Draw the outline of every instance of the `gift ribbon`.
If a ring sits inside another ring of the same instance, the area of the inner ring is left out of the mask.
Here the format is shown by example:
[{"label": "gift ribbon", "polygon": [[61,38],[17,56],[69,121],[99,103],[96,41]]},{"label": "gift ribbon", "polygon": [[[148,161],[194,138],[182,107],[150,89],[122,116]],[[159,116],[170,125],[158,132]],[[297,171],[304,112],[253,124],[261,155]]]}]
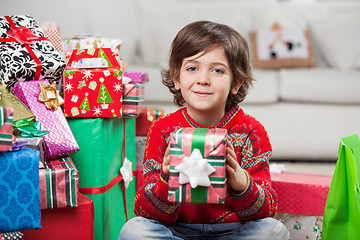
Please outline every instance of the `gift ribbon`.
[{"label": "gift ribbon", "polygon": [[[79,189],[80,193],[89,195],[94,194],[100,194],[104,193],[120,182],[122,182],[122,187],[124,203],[124,206],[126,221],[128,221],[127,205],[126,196],[126,190],[122,175],[120,174],[119,174],[113,178],[108,184],[102,187],[88,188],[81,188]],[[123,120],[124,139],[123,144],[123,154],[122,165],[125,158],[125,151],[126,143],[125,145],[126,139],[126,122],[124,118]],[[135,175],[135,171],[133,171],[133,175]]]},{"label": "gift ribbon", "polygon": [[34,121],[35,117],[29,117],[31,118],[21,119],[13,122],[13,126],[14,130],[18,129],[18,128],[30,126],[33,121]]},{"label": "gift ribbon", "polygon": [[45,131],[41,130],[41,124],[38,120],[38,122],[33,122],[31,123],[27,126],[18,127],[17,130],[19,130],[21,132],[21,136],[24,137],[41,137],[51,132],[49,131]]},{"label": "gift ribbon", "polygon": [[46,83],[40,82],[39,81],[40,91],[38,99],[39,101],[44,103],[48,109],[52,109],[56,110],[60,105],[64,104],[64,102],[63,98],[59,95],[59,91],[56,90],[56,82],[52,82],[50,85]]},{"label": "gift ribbon", "polygon": [[0,42],[16,42],[24,46],[28,51],[31,57],[32,57],[36,64],[36,70],[35,74],[34,79],[37,80],[40,78],[41,73],[42,65],[40,61],[33,51],[30,46],[32,43],[34,41],[49,40],[45,37],[39,37],[34,35],[33,31],[23,26],[21,26],[17,27],[10,17],[11,16],[5,16],[5,19],[9,22],[10,26],[10,30],[6,33],[9,38],[2,38],[1,37]]}]

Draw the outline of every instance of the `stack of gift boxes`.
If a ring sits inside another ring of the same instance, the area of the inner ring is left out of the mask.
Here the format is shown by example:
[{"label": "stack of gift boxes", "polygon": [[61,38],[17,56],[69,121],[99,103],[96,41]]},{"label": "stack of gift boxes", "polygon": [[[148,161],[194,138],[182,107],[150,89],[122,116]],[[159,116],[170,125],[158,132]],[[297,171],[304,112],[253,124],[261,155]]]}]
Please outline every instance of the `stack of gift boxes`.
[{"label": "stack of gift boxes", "polygon": [[1,118],[0,139],[0,231],[3,238],[7,236],[30,239],[117,239],[122,226],[129,218],[133,217],[133,204],[136,188],[132,173],[135,169],[135,120],[143,108],[144,83],[148,81],[147,73],[131,72],[124,72],[120,58],[121,40],[82,35],[62,41],[58,28],[52,23],[41,24],[42,30],[31,16],[0,16],[0,114]]}]

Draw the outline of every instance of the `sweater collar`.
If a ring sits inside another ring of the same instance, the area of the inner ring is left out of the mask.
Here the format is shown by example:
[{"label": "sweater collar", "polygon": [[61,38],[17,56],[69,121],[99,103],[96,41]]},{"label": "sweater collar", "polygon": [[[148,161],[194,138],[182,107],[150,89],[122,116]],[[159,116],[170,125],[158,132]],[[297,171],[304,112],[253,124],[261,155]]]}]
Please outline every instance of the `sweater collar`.
[{"label": "sweater collar", "polygon": [[182,113],[185,118],[189,124],[193,127],[198,128],[222,128],[235,116],[237,112],[241,110],[241,108],[237,105],[236,105],[230,109],[219,124],[215,126],[206,126],[201,124],[197,122],[189,116],[187,112],[186,107],[182,109]]}]

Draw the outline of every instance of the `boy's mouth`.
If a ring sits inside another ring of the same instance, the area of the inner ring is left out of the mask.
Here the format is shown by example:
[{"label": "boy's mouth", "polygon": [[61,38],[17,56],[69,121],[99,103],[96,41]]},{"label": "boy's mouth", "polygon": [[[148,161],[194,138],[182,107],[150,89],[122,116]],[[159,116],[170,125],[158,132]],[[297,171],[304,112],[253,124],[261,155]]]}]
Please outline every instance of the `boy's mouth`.
[{"label": "boy's mouth", "polygon": [[211,95],[212,94],[208,92],[198,91],[194,91],[194,92],[197,96],[204,97]]}]

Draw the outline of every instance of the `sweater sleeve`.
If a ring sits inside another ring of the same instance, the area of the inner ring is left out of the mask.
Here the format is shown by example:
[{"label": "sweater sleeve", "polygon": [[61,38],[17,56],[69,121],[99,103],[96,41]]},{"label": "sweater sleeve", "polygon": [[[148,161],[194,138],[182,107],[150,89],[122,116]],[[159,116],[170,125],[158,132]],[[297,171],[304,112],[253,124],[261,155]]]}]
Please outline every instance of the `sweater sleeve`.
[{"label": "sweater sleeve", "polygon": [[239,220],[240,221],[263,218],[276,215],[277,197],[271,185],[271,179],[269,169],[269,161],[272,151],[270,141],[266,131],[262,125],[251,117],[252,122],[249,128],[251,129],[246,137],[241,140],[237,139],[233,139],[233,142],[231,141],[235,148],[239,164],[249,174],[247,174],[249,182],[248,188],[243,192],[239,194],[229,191],[228,199],[233,207]]},{"label": "sweater sleeve", "polygon": [[157,119],[150,128],[149,131],[145,148],[145,152],[143,165],[144,175],[144,184],[138,191],[135,198],[135,213],[136,215],[154,219],[167,223],[175,222],[178,214],[179,204],[170,202],[167,200],[168,192],[168,180],[169,176],[163,173],[162,168],[163,157],[167,147],[170,131],[162,131],[161,124],[161,119]]}]

